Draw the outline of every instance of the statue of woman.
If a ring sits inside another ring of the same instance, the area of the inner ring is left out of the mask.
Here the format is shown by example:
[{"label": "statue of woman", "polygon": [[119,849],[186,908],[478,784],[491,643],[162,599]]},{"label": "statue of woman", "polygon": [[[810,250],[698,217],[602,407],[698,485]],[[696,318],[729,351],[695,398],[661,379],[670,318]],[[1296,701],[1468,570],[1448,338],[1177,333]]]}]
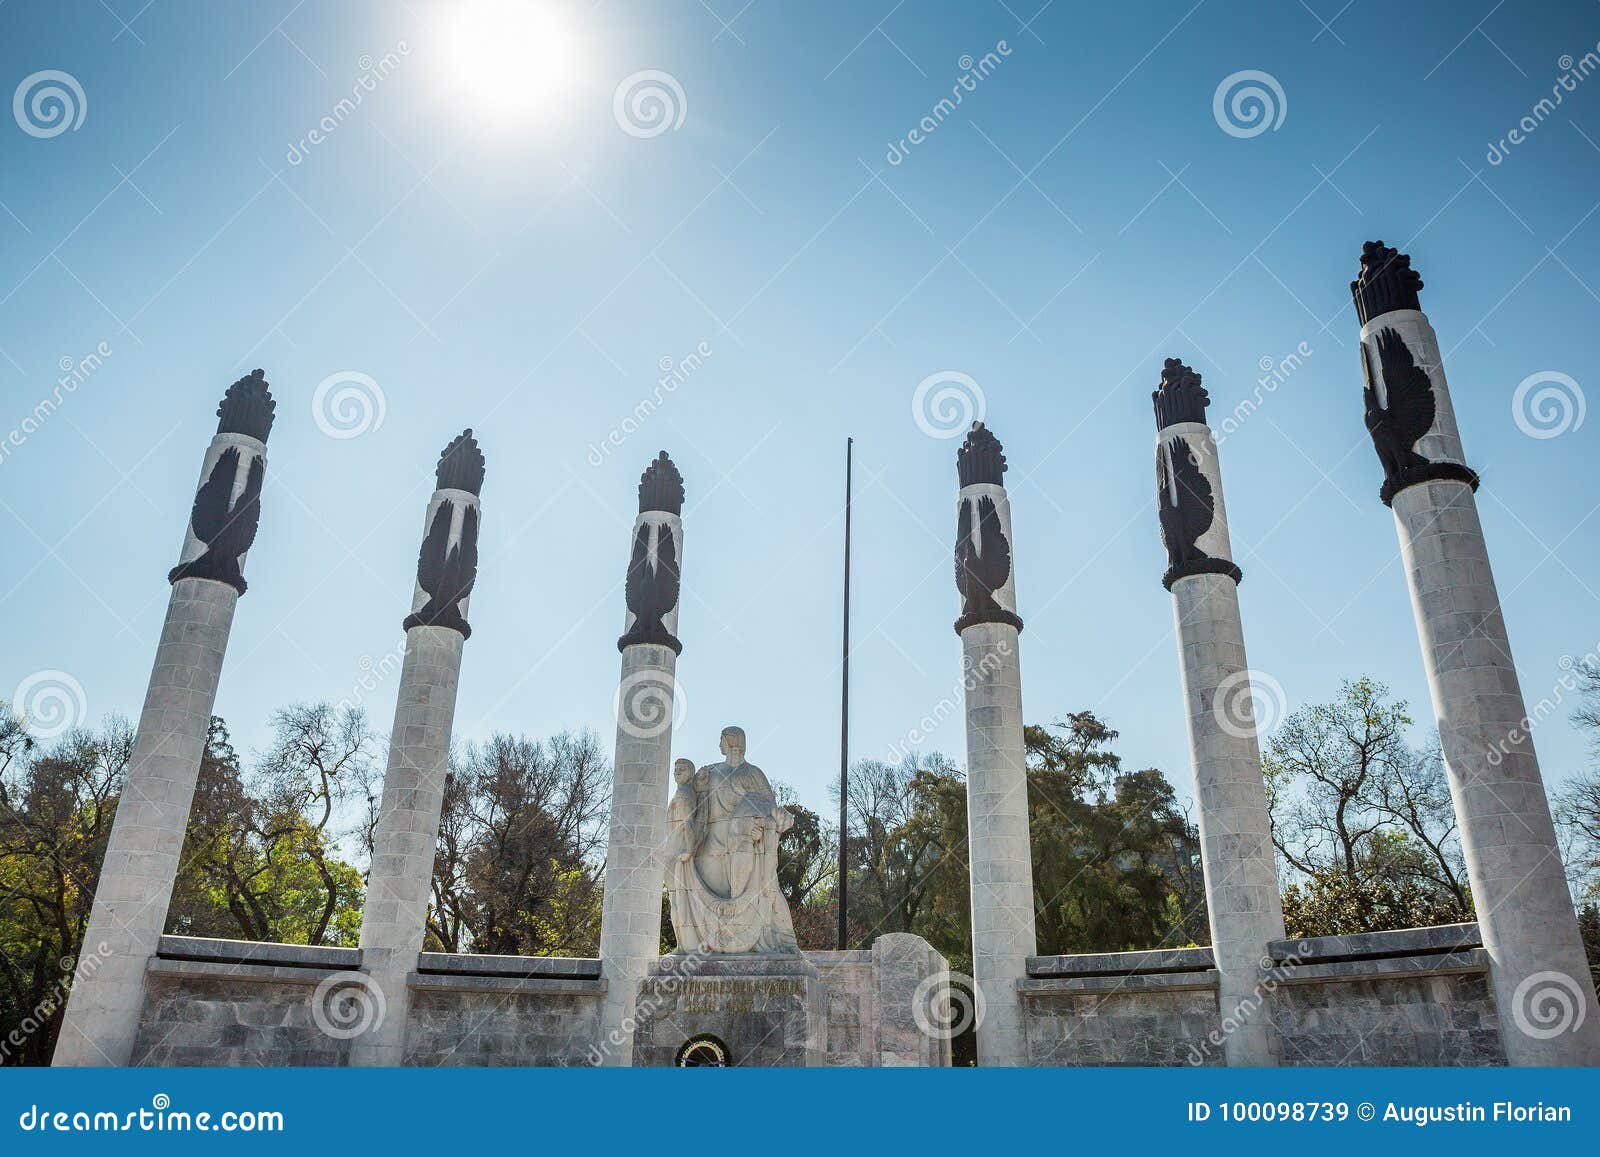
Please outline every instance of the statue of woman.
[{"label": "statue of woman", "polygon": [[667,854],[667,872],[674,930],[681,950],[717,953],[798,953],[791,916],[777,881],[778,844],[782,834],[794,824],[789,812],[777,804],[772,787],[760,768],[744,760],[746,739],[742,728],[728,727],[720,736],[724,760],[695,771],[690,792],[681,760],[674,771],[680,785],[669,809],[670,830]]}]

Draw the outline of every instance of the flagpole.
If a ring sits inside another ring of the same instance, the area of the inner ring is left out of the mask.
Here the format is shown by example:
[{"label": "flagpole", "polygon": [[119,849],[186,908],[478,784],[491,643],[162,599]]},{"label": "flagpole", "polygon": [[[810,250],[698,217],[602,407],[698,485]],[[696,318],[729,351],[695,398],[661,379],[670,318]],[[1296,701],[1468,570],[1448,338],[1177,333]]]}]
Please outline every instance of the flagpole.
[{"label": "flagpole", "polygon": [[849,778],[848,757],[850,630],[850,568],[853,438],[847,438],[843,607],[839,831],[838,862],[838,925],[837,948],[843,952],[847,946],[848,863],[847,846]]}]

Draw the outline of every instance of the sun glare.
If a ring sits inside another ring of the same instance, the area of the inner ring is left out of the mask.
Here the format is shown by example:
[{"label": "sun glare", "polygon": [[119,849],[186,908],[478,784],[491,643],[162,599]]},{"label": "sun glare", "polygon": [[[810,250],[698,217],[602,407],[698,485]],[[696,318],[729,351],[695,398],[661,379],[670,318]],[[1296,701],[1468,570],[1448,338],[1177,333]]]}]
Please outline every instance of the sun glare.
[{"label": "sun glare", "polygon": [[577,72],[581,45],[564,5],[536,0],[462,0],[450,6],[440,29],[446,85],[464,103],[486,116],[523,121],[551,121],[568,99],[571,82]]}]

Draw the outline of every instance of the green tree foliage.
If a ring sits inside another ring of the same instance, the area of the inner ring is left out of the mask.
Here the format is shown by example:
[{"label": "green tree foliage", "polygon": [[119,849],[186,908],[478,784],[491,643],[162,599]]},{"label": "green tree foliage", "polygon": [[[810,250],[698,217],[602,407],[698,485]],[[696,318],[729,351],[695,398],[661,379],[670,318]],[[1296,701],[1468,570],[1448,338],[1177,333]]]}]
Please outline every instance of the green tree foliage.
[{"label": "green tree foliage", "polygon": [[433,877],[433,899],[428,918],[429,949],[519,955],[595,955],[598,950],[601,897],[599,856],[603,855],[611,768],[597,737],[588,731],[540,740],[498,734],[484,744],[467,746],[454,761],[448,780]]},{"label": "green tree foliage", "polygon": [[65,1005],[68,984],[78,956],[133,737],[126,720],[109,718],[98,732],[76,728],[47,747],[37,743],[4,704],[0,702],[0,981],[0,1064],[48,1064]]},{"label": "green tree foliage", "polygon": [[375,782],[375,740],[360,710],[318,704],[291,706],[272,715],[272,743],[250,772],[243,772],[222,720],[212,719],[167,928],[169,933],[277,942],[351,946],[357,944],[364,885],[355,861],[363,851]]},{"label": "green tree foliage", "polygon": [[1412,723],[1405,702],[1391,699],[1387,686],[1364,677],[1344,683],[1335,701],[1298,708],[1270,737],[1263,761],[1274,840],[1283,870],[1285,923],[1291,937],[1372,931],[1472,920],[1472,904],[1438,744],[1420,751],[1408,745],[1405,732]]},{"label": "green tree foliage", "polygon": [[1197,831],[1178,803],[1172,785],[1155,768],[1126,772],[1111,747],[1119,735],[1090,712],[1079,712],[1048,728],[1029,726],[1026,731],[1038,937],[1041,953],[1110,952],[1206,942],[1208,935]]},{"label": "green tree foliage", "polygon": [[[1166,780],[1155,769],[1125,772],[1113,748],[1118,735],[1091,712],[1078,712],[1051,727],[1029,726],[1025,734],[1039,951],[1045,953],[1112,951],[1189,944],[1206,938],[1206,920],[1197,835]],[[865,947],[877,936],[895,931],[920,934],[947,958],[954,972],[971,973],[971,929],[966,788],[963,772],[946,757],[934,753],[891,764],[866,759],[851,767],[848,838],[850,947]],[[837,916],[835,887],[816,888],[795,917],[802,948],[833,948]],[[969,1035],[954,1041],[957,1063],[971,1063],[973,1043]]]},{"label": "green tree foliage", "polygon": [[[335,834],[343,804],[361,801],[371,739],[359,717],[322,707],[295,707],[274,717],[274,745],[249,774],[243,773],[222,720],[212,719],[169,917],[169,930],[190,934],[307,943],[355,944],[363,892],[360,872],[341,851]],[[0,1036],[0,1064],[47,1064],[54,1046],[75,960],[95,948],[82,942],[135,736],[125,719],[110,716],[98,730],[77,729],[46,745],[29,737],[25,725],[0,703]]]}]

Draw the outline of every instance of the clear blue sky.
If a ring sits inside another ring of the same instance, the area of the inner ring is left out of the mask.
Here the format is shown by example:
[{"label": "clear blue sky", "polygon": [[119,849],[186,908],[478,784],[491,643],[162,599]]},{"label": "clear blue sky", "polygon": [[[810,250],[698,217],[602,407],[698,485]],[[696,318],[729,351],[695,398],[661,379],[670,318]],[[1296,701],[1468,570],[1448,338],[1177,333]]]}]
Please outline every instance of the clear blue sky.
[{"label": "clear blue sky", "polygon": [[[1600,300],[1600,78],[1584,81],[1497,166],[1485,155],[1600,38],[1596,4],[1160,3],[616,3],[559,5],[562,32],[491,36],[493,57],[462,58],[445,5],[11,0],[0,8],[0,97],[41,69],[70,73],[87,101],[81,126],[46,138],[0,118],[0,426],[15,427],[51,389],[61,363],[109,347],[105,363],[0,465],[0,585],[7,623],[0,695],[34,671],[61,668],[82,682],[90,715],[137,712],[215,403],[227,383],[261,365],[279,400],[263,519],[217,705],[244,747],[260,744],[272,707],[350,694],[363,668],[399,645],[434,459],[454,432],[475,426],[487,457],[482,552],[456,727],[460,738],[590,725],[610,741],[634,485],[648,458],[667,447],[687,478],[680,753],[707,761],[724,723],[748,728],[752,758],[820,808],[837,764],[840,499],[844,437],[857,437],[854,753],[881,756],[956,686],[959,658],[951,562],[956,441],[928,437],[911,417],[917,383],[942,370],[971,375],[1010,457],[1027,712],[1036,721],[1091,707],[1120,730],[1127,763],[1159,766],[1188,791],[1187,745],[1154,503],[1150,393],[1169,354],[1202,370],[1217,420],[1254,389],[1263,359],[1312,351],[1221,451],[1251,659],[1297,703],[1330,697],[1343,677],[1369,672],[1431,714],[1394,532],[1364,429],[1349,284],[1363,240],[1380,237],[1411,252],[1441,341],[1525,691],[1533,702],[1557,684],[1560,657],[1600,642],[1593,459],[1600,416],[1556,438],[1529,438],[1512,420],[1512,393],[1529,374],[1556,370],[1591,388]],[[1251,138],[1226,134],[1212,114],[1218,82],[1241,69],[1271,73],[1287,101],[1281,125]],[[384,395],[383,424],[351,439],[327,437],[312,416],[317,383],[342,370],[369,375]],[[623,77],[668,72],[683,92],[682,124],[650,137],[622,131],[613,104]],[[681,360],[704,343],[711,354],[599,467],[589,457],[655,387],[662,358]],[[1581,766],[1586,746],[1561,712],[1535,732],[1550,779]],[[933,112],[966,68],[1005,41],[1006,54],[947,117]],[[896,165],[886,153],[928,114],[943,120]],[[397,63],[344,113],[335,108],[387,52]],[[958,714],[926,746],[962,755]],[[375,725],[388,727],[393,681],[367,699]],[[309,149],[300,145],[325,116],[336,126]]]}]

